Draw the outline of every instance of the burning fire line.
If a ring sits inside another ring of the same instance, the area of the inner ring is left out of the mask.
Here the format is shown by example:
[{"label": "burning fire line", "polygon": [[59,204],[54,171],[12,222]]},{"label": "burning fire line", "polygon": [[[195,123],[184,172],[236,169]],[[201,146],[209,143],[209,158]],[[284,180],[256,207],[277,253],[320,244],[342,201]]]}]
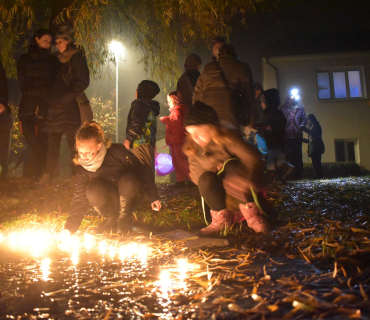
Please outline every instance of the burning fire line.
[{"label": "burning fire line", "polygon": [[[6,235],[0,232],[0,245],[8,247],[10,250],[29,254],[39,262],[40,278],[44,281],[50,280],[49,276],[51,272],[50,270],[53,260],[49,257],[52,251],[61,251],[69,254],[69,258],[70,262],[73,267],[78,267],[80,254],[84,252],[93,252],[99,255],[103,258],[118,259],[123,263],[127,260],[135,260],[140,261],[142,265],[147,264],[147,260],[154,255],[152,248],[146,244],[134,242],[129,242],[124,244],[116,241],[111,241],[86,233],[81,236],[60,237],[45,230],[35,229],[27,229],[29,230],[14,231]],[[176,290],[186,291],[189,286],[186,281],[189,277],[189,273],[194,271],[200,267],[198,265],[189,263],[186,259],[178,259],[176,264],[171,266],[161,267],[161,271],[158,277],[159,280],[153,283],[153,291],[157,291],[161,292],[164,299],[168,299],[173,289]]]}]

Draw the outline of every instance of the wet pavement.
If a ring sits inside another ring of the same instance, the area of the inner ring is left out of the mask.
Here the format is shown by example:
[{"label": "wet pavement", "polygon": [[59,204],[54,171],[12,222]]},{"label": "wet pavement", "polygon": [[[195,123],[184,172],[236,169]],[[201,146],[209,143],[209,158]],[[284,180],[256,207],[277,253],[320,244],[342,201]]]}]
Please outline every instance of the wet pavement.
[{"label": "wet pavement", "polygon": [[[309,319],[319,317],[332,319],[359,318],[367,319],[370,314],[365,297],[358,286],[351,287],[339,271],[324,273],[302,259],[292,259],[246,248],[242,246],[206,249],[188,249],[182,240],[174,241],[141,237],[121,243],[114,239],[96,238],[86,246],[82,236],[77,244],[61,249],[54,238],[49,238],[49,244],[33,256],[26,244],[20,247],[3,240],[0,252],[0,319],[123,319],[267,319],[296,318]],[[367,291],[367,284],[361,289]]]},{"label": "wet pavement", "polygon": [[[47,190],[40,197],[40,192],[17,182],[0,190],[0,214],[3,237],[0,233],[0,319],[216,319],[370,319],[370,267],[370,230],[369,226],[370,206],[370,179],[365,177],[314,181],[299,181],[282,187],[269,186],[268,193],[269,199],[279,211],[279,217],[272,232],[265,234],[256,234],[245,226],[237,226],[227,237],[213,241],[186,235],[167,239],[145,235],[120,240],[113,237],[97,237],[91,242],[83,234],[90,231],[97,219],[95,215],[88,215],[78,237],[68,245],[60,247],[54,235],[44,231],[62,229],[72,192],[62,186]],[[201,223],[199,198],[193,189],[175,190],[162,185],[159,189],[163,203],[163,210],[154,214],[145,208],[134,217],[137,224],[149,226],[150,230],[163,232],[178,228],[195,231]],[[13,218],[15,223],[7,225]],[[35,228],[28,232],[29,227]]]}]

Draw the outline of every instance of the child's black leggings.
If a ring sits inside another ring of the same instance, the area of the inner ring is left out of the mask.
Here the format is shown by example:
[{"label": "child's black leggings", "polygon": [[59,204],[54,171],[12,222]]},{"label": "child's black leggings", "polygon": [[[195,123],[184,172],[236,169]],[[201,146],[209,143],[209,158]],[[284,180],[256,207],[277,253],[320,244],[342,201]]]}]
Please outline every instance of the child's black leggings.
[{"label": "child's black leggings", "polygon": [[198,181],[198,186],[200,194],[211,210],[218,211],[222,210],[226,208],[226,194],[228,194],[240,201],[245,203],[254,201],[250,189],[250,182],[240,174],[242,169],[241,169],[239,160],[232,160],[226,164],[223,172],[219,174],[209,171],[204,172],[200,177]]}]

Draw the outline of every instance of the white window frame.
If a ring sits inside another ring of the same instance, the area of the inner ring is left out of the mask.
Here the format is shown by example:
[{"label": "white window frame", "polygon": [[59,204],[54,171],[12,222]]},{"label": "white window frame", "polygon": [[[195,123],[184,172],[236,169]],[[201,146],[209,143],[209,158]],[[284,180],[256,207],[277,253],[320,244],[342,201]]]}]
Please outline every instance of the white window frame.
[{"label": "white window frame", "polygon": [[[317,95],[318,100],[322,102],[325,101],[331,101],[362,100],[366,99],[366,90],[364,73],[363,66],[352,66],[348,67],[339,67],[327,69],[319,70],[316,71],[316,75]],[[347,97],[343,98],[335,98],[333,72],[345,72],[346,90]],[[350,92],[348,74],[351,71],[358,71],[360,74],[361,87],[362,97],[350,97]],[[317,75],[320,73],[329,73],[330,99],[325,99],[319,98],[319,88],[318,79]]]},{"label": "white window frame", "polygon": [[[355,162],[356,163],[360,163],[359,148],[359,139],[355,138],[335,138],[334,141],[334,156],[336,153],[335,142],[338,141],[343,141],[344,143],[345,158],[345,162],[348,162],[348,147],[347,143],[349,142],[353,142],[354,144]],[[335,159],[336,162],[341,162],[339,161],[338,161]]]}]

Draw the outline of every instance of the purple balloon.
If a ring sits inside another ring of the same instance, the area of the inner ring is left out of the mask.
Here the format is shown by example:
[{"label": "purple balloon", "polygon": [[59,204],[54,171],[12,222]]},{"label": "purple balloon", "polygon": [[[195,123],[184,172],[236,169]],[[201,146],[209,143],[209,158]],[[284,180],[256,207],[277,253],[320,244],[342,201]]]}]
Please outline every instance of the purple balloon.
[{"label": "purple balloon", "polygon": [[172,162],[172,158],[171,155],[164,153],[157,153],[155,157],[155,164],[156,174],[159,176],[163,176],[167,175],[173,171],[174,169]]}]

